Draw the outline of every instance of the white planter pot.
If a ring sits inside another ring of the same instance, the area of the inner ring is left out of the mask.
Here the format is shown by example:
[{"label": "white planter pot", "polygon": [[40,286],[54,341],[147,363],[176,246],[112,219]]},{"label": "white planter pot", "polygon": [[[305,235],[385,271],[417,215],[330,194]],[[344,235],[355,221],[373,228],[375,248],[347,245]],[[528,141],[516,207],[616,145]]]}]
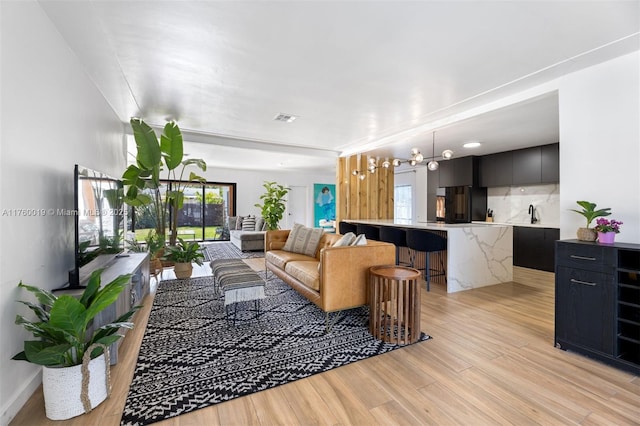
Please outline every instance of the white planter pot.
[{"label": "white planter pot", "polygon": [[[82,364],[77,366],[57,368],[43,367],[43,391],[45,402],[46,417],[53,420],[64,420],[86,413],[81,397],[82,391]],[[88,389],[87,393],[90,406],[89,411],[94,408],[106,399],[110,393],[107,370],[109,366],[106,362],[104,353],[88,363]]]}]

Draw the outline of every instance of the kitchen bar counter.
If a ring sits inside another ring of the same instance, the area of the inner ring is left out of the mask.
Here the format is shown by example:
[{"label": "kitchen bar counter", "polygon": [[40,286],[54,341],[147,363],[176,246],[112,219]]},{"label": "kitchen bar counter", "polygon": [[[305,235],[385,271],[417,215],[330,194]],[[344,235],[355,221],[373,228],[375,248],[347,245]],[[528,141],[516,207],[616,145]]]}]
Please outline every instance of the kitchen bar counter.
[{"label": "kitchen bar counter", "polygon": [[475,221],[471,224],[489,225],[493,225],[514,226],[520,227],[543,228],[554,229],[558,229],[561,227],[558,225],[551,224],[545,223],[539,223],[539,222],[532,224],[527,222],[523,223],[503,222],[493,222]]},{"label": "kitchen bar counter", "polygon": [[512,281],[513,277],[513,226],[481,222],[457,224],[448,224],[437,222],[430,223],[396,220],[348,220],[343,221],[351,223],[361,223],[375,225],[393,226],[401,228],[413,228],[447,232],[447,292],[450,293]]}]

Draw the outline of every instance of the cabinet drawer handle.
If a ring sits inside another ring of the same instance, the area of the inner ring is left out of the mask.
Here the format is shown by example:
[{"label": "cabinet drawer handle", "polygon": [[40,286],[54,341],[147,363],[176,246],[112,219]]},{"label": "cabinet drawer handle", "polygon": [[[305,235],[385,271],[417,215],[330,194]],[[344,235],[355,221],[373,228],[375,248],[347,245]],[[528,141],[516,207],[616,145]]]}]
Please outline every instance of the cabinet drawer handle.
[{"label": "cabinet drawer handle", "polygon": [[596,286],[598,284],[594,282],[589,282],[573,279],[569,280],[573,283],[579,284],[592,286]]},{"label": "cabinet drawer handle", "polygon": [[570,257],[575,259],[586,260],[593,261],[598,260],[594,257],[590,257],[575,255],[570,255]]}]

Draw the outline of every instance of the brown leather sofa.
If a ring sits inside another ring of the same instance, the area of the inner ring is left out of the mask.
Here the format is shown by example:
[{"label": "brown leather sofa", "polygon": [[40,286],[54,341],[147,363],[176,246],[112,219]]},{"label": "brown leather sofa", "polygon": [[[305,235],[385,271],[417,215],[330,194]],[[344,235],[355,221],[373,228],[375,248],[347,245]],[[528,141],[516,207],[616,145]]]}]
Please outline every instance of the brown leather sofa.
[{"label": "brown leather sofa", "polygon": [[366,245],[358,246],[332,247],[342,235],[325,233],[321,238],[315,257],[284,251],[283,249],[290,230],[267,231],[265,238],[265,267],[327,313],[353,308],[367,304],[368,271],[371,266],[395,264],[395,245],[388,243],[368,240]]}]

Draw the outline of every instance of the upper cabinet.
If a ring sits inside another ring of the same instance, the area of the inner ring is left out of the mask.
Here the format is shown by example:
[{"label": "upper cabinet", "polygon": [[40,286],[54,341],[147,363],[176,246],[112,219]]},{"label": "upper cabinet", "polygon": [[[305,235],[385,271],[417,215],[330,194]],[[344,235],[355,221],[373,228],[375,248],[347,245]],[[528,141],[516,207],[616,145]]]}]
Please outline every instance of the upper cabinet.
[{"label": "upper cabinet", "polygon": [[478,162],[479,158],[474,156],[470,156],[439,161],[439,187],[443,188],[447,187],[462,186],[473,186],[477,185],[478,179]]},{"label": "upper cabinet", "polygon": [[541,146],[541,183],[555,183],[559,182],[559,143]]},{"label": "upper cabinet", "polygon": [[513,151],[513,160],[512,185],[534,184],[541,183],[541,147],[534,147],[530,148]]},{"label": "upper cabinet", "polygon": [[479,184],[483,187],[493,187],[517,185],[527,185],[559,182],[559,143],[481,156],[479,164]]},{"label": "upper cabinet", "polygon": [[481,156],[479,171],[479,181],[481,187],[489,187],[510,186],[512,182],[512,174],[513,166],[512,151],[511,151],[482,156]]}]

